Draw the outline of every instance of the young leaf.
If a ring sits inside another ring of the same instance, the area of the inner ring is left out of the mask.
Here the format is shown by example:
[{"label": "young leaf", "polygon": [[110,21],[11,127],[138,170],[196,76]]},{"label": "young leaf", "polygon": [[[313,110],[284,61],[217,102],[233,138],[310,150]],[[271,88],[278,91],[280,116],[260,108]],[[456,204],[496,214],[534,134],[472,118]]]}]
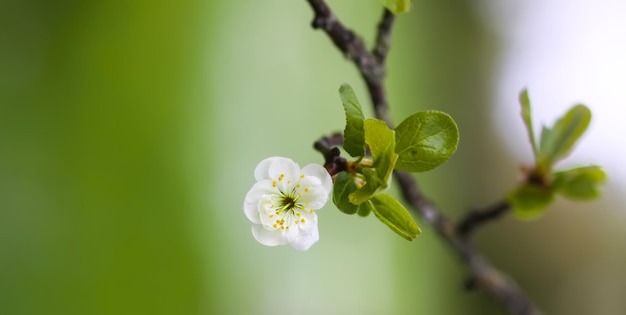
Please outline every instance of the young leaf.
[{"label": "young leaf", "polygon": [[589,166],[587,167],[581,167],[555,173],[553,185],[556,191],[572,199],[587,200],[597,198],[600,194],[599,188],[598,186],[606,181],[606,175],[600,167],[596,166]]},{"label": "young leaf", "polygon": [[372,156],[373,164],[385,188],[389,177],[395,165],[397,159],[397,155],[395,152],[395,132],[388,127],[384,121],[376,119],[367,119],[365,122],[365,140],[370,149],[371,154]]},{"label": "young leaf", "polygon": [[535,159],[538,159],[538,151],[536,142],[534,132],[532,121],[532,116],[530,100],[528,94],[528,90],[524,89],[520,94],[519,99],[521,106],[522,110],[521,112],[522,118],[526,127],[529,139],[531,143],[532,148]]},{"label": "young leaf", "polygon": [[520,219],[533,219],[538,217],[544,213],[546,208],[554,199],[554,193],[550,188],[537,186],[528,184],[525,184],[513,191],[508,197],[508,201],[513,209],[516,216]]},{"label": "young leaf", "polygon": [[421,232],[418,226],[413,219],[408,211],[395,199],[389,195],[385,194],[380,194],[375,196],[365,203],[367,207],[371,207],[371,211],[373,211],[377,218],[391,228],[395,232],[404,238],[410,241],[416,238]]},{"label": "young leaf", "polygon": [[405,119],[396,129],[396,146],[395,151],[399,155],[396,167],[398,169],[413,172],[421,172],[430,170],[438,166],[448,160],[456,150],[459,139],[458,128],[455,122],[448,114],[437,111],[422,111],[414,114]]},{"label": "young leaf", "polygon": [[371,151],[373,163],[372,168],[363,167],[361,171],[365,178],[365,185],[361,188],[349,196],[350,201],[355,204],[360,204],[367,200],[381,189],[386,188],[397,159],[397,155],[394,151],[395,145],[395,138],[394,131],[389,128],[384,121],[373,119],[367,119],[364,124],[365,132],[365,140]]},{"label": "young leaf", "polygon": [[384,121],[376,119],[367,119],[364,124],[365,130],[365,143],[369,146],[374,163],[387,151],[389,147],[395,147],[395,136],[394,131],[389,128]]},{"label": "young leaf", "polygon": [[380,178],[377,173],[375,169],[371,168],[363,168],[361,171],[364,177],[365,185],[349,195],[349,201],[355,205],[359,205],[368,200],[385,184]]},{"label": "young leaf", "polygon": [[360,104],[351,86],[347,84],[341,84],[339,91],[346,116],[346,126],[344,132],[344,142],[343,146],[347,153],[354,157],[365,156],[364,124],[364,118]]},{"label": "young leaf", "polygon": [[349,195],[357,189],[353,176],[346,172],[342,171],[336,175],[334,179],[333,190],[333,202],[341,212],[348,214],[353,214],[357,212],[358,206],[353,203],[349,201]]},{"label": "young leaf", "polygon": [[389,10],[393,13],[397,15],[403,13],[408,12],[411,6],[411,0],[383,0],[383,5]]},{"label": "young leaf", "polygon": [[553,128],[544,128],[541,134],[539,154],[542,158],[540,162],[550,168],[554,163],[567,156],[571,151],[576,142],[585,131],[589,124],[591,119],[591,111],[585,106],[580,104],[573,107],[561,118],[556,122]]},{"label": "young leaf", "polygon": [[366,217],[371,213],[372,209],[371,203],[369,202],[365,202],[358,206],[358,210],[357,214],[361,217]]}]

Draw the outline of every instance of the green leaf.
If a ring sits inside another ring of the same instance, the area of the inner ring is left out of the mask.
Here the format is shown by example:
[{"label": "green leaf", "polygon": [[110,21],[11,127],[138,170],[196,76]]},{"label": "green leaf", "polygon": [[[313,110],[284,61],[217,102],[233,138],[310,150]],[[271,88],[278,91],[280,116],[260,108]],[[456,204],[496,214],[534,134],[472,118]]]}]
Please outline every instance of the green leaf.
[{"label": "green leaf", "polygon": [[539,155],[541,156],[540,162],[541,166],[550,169],[553,164],[567,156],[570,153],[576,142],[586,130],[591,120],[591,111],[585,106],[580,104],[573,107],[561,118],[556,122],[553,128],[548,128],[544,127],[541,134]]},{"label": "green leaf", "polygon": [[548,187],[537,186],[535,185],[526,184],[519,187],[508,196],[508,201],[513,209],[516,216],[520,219],[533,219],[538,217],[544,213],[547,207],[554,199],[554,192]]},{"label": "green leaf", "polygon": [[573,199],[588,200],[599,197],[601,193],[598,186],[606,181],[606,174],[599,166],[589,166],[587,167],[581,167],[555,173],[553,184],[555,190],[565,196]]},{"label": "green leaf", "polygon": [[535,159],[538,159],[538,151],[533,129],[530,100],[528,94],[528,90],[524,89],[520,94],[519,99],[521,106],[522,110],[521,112],[522,118],[526,127],[529,139],[531,143],[532,148]]},{"label": "green leaf", "polygon": [[365,168],[360,171],[364,175],[365,185],[349,195],[349,201],[354,204],[359,205],[368,200],[378,191],[382,188],[385,183],[381,179],[375,169],[371,168]]},{"label": "green leaf", "polygon": [[365,140],[370,149],[373,162],[373,166],[376,170],[379,177],[385,187],[397,160],[398,156],[395,152],[395,131],[390,129],[384,121],[376,119],[367,119],[365,122]]},{"label": "green leaf", "polygon": [[371,213],[372,209],[371,203],[369,202],[365,202],[358,206],[358,210],[357,214],[362,217],[366,217]]},{"label": "green leaf", "polygon": [[373,161],[375,162],[380,159],[381,156],[387,152],[389,148],[395,146],[395,138],[394,131],[389,128],[384,121],[376,119],[367,119],[365,122],[365,143],[369,146]]},{"label": "green leaf", "polygon": [[396,129],[396,146],[395,151],[399,155],[396,167],[398,169],[413,172],[421,172],[430,170],[438,166],[448,160],[456,150],[459,139],[458,128],[455,122],[448,114],[437,111],[422,111],[414,114],[405,119]]},{"label": "green leaf", "polygon": [[383,0],[383,5],[389,10],[393,13],[397,15],[398,14],[405,13],[409,11],[411,6],[411,0]]},{"label": "green leaf", "polygon": [[347,214],[353,214],[357,212],[359,206],[349,201],[349,195],[357,189],[353,176],[347,172],[343,171],[336,175],[334,179],[333,190],[333,202],[340,211]]},{"label": "green leaf", "polygon": [[385,194],[378,194],[362,205],[368,204],[366,207],[371,207],[371,211],[373,211],[377,218],[391,228],[395,232],[404,238],[410,241],[416,238],[421,232],[418,226],[415,222],[406,208],[395,199],[389,195]]},{"label": "green leaf", "polygon": [[365,181],[365,185],[350,195],[349,200],[355,204],[361,204],[372,197],[378,191],[387,187],[389,180],[398,157],[394,151],[395,145],[395,138],[394,131],[389,128],[384,121],[375,119],[367,119],[364,124],[365,130],[365,140],[370,149],[373,162],[372,167],[362,167],[360,171],[364,176]]},{"label": "green leaf", "polygon": [[364,118],[360,104],[351,86],[347,84],[342,84],[339,91],[346,116],[346,126],[344,132],[344,142],[343,146],[347,153],[354,157],[365,156],[364,124]]}]

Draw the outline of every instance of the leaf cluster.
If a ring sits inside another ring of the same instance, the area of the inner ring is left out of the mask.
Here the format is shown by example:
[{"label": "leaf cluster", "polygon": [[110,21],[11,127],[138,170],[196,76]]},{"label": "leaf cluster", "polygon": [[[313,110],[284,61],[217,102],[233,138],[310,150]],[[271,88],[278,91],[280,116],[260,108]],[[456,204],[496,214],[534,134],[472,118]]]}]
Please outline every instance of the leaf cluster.
[{"label": "leaf cluster", "polygon": [[531,113],[531,105],[527,90],[525,88],[520,94],[521,113],[533,151],[535,160],[535,167],[528,171],[525,182],[510,193],[508,199],[518,218],[535,218],[544,213],[546,208],[554,199],[557,194],[576,200],[590,200],[596,198],[600,195],[599,185],[606,181],[606,173],[598,166],[588,166],[559,171],[553,170],[555,164],[568,156],[587,128],[591,120],[591,112],[585,105],[577,104],[571,108],[550,127],[543,126],[538,142],[535,137]]},{"label": "leaf cluster", "polygon": [[456,150],[459,138],[457,125],[449,115],[438,111],[420,111],[408,117],[393,130],[384,121],[376,119],[365,119],[359,102],[352,88],[345,83],[339,90],[346,116],[346,125],[343,135],[343,148],[355,161],[348,162],[347,170],[334,175],[333,201],[339,210],[345,213],[366,216],[373,212],[378,219],[407,240],[412,240],[420,233],[420,229],[404,206],[390,195],[383,193],[390,183],[393,170],[399,170],[413,172],[423,172],[433,169],[448,160]]}]

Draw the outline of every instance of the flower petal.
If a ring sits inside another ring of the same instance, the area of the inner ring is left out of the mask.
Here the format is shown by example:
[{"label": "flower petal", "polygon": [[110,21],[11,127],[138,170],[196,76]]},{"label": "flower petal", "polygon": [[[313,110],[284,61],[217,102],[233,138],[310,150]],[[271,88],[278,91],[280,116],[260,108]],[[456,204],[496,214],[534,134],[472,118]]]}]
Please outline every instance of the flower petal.
[{"label": "flower petal", "polygon": [[270,197],[268,198],[264,198],[259,201],[257,210],[259,213],[259,223],[263,225],[268,229],[276,223],[278,223],[275,221],[283,218],[274,212],[277,210],[271,206],[275,201]]},{"label": "flower petal", "polygon": [[303,204],[305,208],[319,209],[323,207],[327,202],[329,197],[329,192],[321,184],[319,178],[308,176],[300,181],[300,187],[298,191],[301,195],[298,200],[298,202]]},{"label": "flower petal", "polygon": [[259,207],[258,203],[253,203],[246,201],[244,201],[243,209],[246,216],[252,223],[259,224],[260,222],[260,214],[258,208]]},{"label": "flower petal", "polygon": [[260,243],[264,245],[269,246],[285,245],[287,242],[286,238],[282,234],[280,230],[271,231],[264,228],[260,225],[252,225],[252,233],[255,239]]},{"label": "flower petal", "polygon": [[258,181],[269,179],[269,172],[268,174],[269,167],[273,162],[275,158],[276,157],[271,157],[263,160],[258,164],[254,171],[255,179]]},{"label": "flower petal", "polygon": [[[288,170],[292,169],[294,165],[296,169],[293,173],[299,172],[299,165],[292,160],[284,157],[270,157],[263,160],[259,163],[255,169],[255,179],[258,181],[268,179],[277,179],[281,173],[284,173]],[[276,164],[274,167],[276,172],[276,168],[279,168],[278,174],[272,177],[270,170],[274,164]],[[285,167],[285,170],[280,170],[281,167]]]},{"label": "flower petal", "polygon": [[325,168],[319,165],[315,164],[309,164],[302,169],[302,173],[308,176],[313,176],[319,178],[321,182],[322,186],[329,193],[331,192],[333,183],[332,184],[332,179]]},{"label": "flower petal", "polygon": [[268,170],[269,178],[274,180],[281,179],[281,175],[284,175],[284,179],[294,181],[299,177],[300,173],[300,169],[299,165],[292,160],[287,158],[279,157],[274,157],[270,165]]},{"label": "flower petal", "polygon": [[249,220],[253,223],[257,224],[261,223],[260,218],[260,203],[264,196],[277,194],[278,193],[277,189],[272,186],[272,182],[269,180],[263,180],[254,184],[252,188],[248,192],[245,197],[244,201],[243,208],[244,213]]},{"label": "flower petal", "polygon": [[253,185],[246,195],[244,201],[252,203],[257,203],[264,195],[268,195],[279,194],[278,190],[272,185],[272,181],[268,180],[261,180]]},{"label": "flower petal", "polygon": [[292,224],[289,229],[282,231],[282,235],[288,243],[292,243],[298,236],[300,232],[297,226],[298,225]]},{"label": "flower petal", "polygon": [[299,225],[299,232],[297,236],[291,241],[291,246],[295,249],[299,251],[306,251],[314,244],[319,240],[319,233],[317,219],[317,214],[312,214],[308,219],[307,224]]}]

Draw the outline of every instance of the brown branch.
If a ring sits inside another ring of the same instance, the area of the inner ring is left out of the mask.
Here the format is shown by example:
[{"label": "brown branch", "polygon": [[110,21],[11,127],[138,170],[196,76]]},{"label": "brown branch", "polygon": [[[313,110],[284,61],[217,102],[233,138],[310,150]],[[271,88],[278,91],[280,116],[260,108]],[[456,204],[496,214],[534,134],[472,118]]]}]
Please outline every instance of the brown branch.
[{"label": "brown branch", "polygon": [[[375,55],[369,52],[363,41],[351,30],[345,27],[335,16],[327,5],[324,0],[306,0],[311,6],[315,14],[312,24],[313,29],[322,29],[330,38],[336,47],[349,59],[355,64],[365,82],[377,116],[391,125],[387,108],[387,101],[383,86],[383,81],[385,74],[385,68],[383,63],[379,62]],[[390,34],[394,19],[388,17],[383,19],[379,28],[379,43],[376,55],[384,61],[386,54],[390,45]],[[382,16],[387,16],[391,13],[386,13]]]},{"label": "brown branch", "polygon": [[390,48],[391,40],[391,32],[395,19],[395,15],[388,10],[385,9],[381,18],[381,20],[378,26],[378,29],[376,41],[376,45],[373,50],[373,54],[377,61],[379,63],[384,65],[386,58]]},{"label": "brown branch", "polygon": [[469,239],[477,228],[489,222],[499,218],[510,211],[511,207],[509,203],[505,200],[503,200],[495,204],[490,207],[483,209],[476,210],[469,212],[466,216],[458,225],[457,229],[457,233],[462,236]]},{"label": "brown branch", "polygon": [[455,224],[439,210],[436,205],[423,195],[412,175],[405,172],[396,171],[394,175],[399,185],[404,198],[416,212],[420,214],[425,221],[435,228],[442,238],[446,240],[468,266],[472,273],[470,288],[477,287],[485,290],[502,303],[506,307],[510,314],[541,314],[538,310],[515,283],[494,267],[463,237],[455,233]]},{"label": "brown branch", "polygon": [[[415,212],[436,230],[441,237],[449,243],[452,248],[468,266],[472,274],[471,287],[477,287],[485,290],[502,303],[511,314],[535,315],[541,313],[515,283],[492,266],[471,244],[467,239],[456,233],[456,226],[453,221],[442,213],[436,205],[423,195],[412,175],[404,172],[396,171],[394,176],[400,187],[404,198]],[[367,50],[363,41],[339,21],[328,6],[323,0],[307,0],[315,14],[312,25],[316,29],[321,29],[327,34],[338,49],[355,64],[366,84],[376,113],[376,117],[383,120],[392,128],[393,125],[389,117],[387,100],[384,86],[385,66],[385,60],[389,50],[394,17],[391,13],[385,10],[381,21],[378,27],[378,33],[375,47],[371,52]],[[335,158],[330,149],[323,146],[331,142],[321,140],[316,143],[316,149],[324,151],[325,158]]]}]

